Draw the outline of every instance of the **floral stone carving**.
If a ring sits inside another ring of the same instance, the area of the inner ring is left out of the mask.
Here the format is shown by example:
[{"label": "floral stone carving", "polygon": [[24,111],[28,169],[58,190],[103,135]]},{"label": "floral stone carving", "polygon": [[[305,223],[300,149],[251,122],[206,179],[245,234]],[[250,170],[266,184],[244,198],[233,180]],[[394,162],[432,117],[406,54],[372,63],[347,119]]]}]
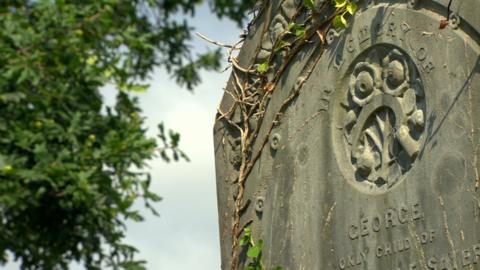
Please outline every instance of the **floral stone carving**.
[{"label": "floral stone carving", "polygon": [[422,135],[425,129],[425,111],[426,105],[423,87],[417,70],[410,57],[395,47],[384,45],[376,45],[357,58],[353,63],[345,84],[346,90],[341,102],[343,109],[340,126],[344,134],[344,151],[353,168],[353,177],[356,182],[360,182],[374,189],[384,190],[398,181],[402,175],[409,171],[417,157],[420,150]]}]

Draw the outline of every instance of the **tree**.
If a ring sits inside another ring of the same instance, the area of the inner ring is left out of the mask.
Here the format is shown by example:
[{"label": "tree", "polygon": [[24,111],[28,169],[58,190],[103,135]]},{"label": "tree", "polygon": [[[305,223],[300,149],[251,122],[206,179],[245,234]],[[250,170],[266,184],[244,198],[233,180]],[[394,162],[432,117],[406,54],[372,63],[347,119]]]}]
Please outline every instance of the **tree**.
[{"label": "tree", "polygon": [[[160,154],[165,161],[186,157],[178,148],[179,134],[164,129],[163,125],[159,125],[159,138],[149,138],[142,127],[144,119],[136,100],[129,92],[146,90],[149,86],[142,84],[155,67],[163,66],[179,84],[191,89],[200,82],[199,69],[215,70],[220,67],[220,51],[214,51],[195,57],[188,52],[192,29],[186,21],[178,21],[179,16],[192,16],[202,0],[3,0],[0,8],[0,232],[0,264],[8,262],[7,251],[22,263],[22,269],[67,269],[70,261],[80,261],[88,269],[102,269],[107,266],[117,269],[144,269],[144,262],[135,260],[136,249],[122,242],[125,231],[124,220],[142,221],[142,216],[131,208],[136,200],[144,200],[146,206],[153,211],[152,203],[161,199],[149,189],[151,179],[145,167],[145,162]],[[245,18],[246,10],[253,5],[254,0],[210,0],[210,8],[217,16],[230,18],[240,24]],[[114,84],[119,90],[115,106],[101,110],[104,106],[99,89],[108,84]]]}]

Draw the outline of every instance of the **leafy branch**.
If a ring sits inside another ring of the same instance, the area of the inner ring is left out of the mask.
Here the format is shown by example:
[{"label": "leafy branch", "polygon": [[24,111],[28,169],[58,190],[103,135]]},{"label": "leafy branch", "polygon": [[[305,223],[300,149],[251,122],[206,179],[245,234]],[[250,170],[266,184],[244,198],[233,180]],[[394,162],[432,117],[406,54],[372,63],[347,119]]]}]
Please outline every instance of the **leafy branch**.
[{"label": "leafy branch", "polygon": [[350,16],[354,15],[358,8],[356,4],[350,0],[334,0],[334,4],[336,8],[338,13],[334,18],[332,22],[332,25],[337,28],[347,28],[348,24],[347,20],[344,16],[350,15]]},{"label": "leafy branch", "polygon": [[[247,257],[252,261],[247,265],[246,270],[266,270],[262,262],[262,254],[263,244],[264,244],[262,239],[260,239],[256,242],[253,237],[251,229],[247,227],[244,230],[244,234],[239,243],[243,246],[247,248]],[[278,266],[272,269],[275,270],[283,270],[283,267]]]},{"label": "leafy branch", "polygon": [[[224,147],[231,147],[232,151],[238,151],[240,157],[238,164],[234,165],[239,174],[233,183],[237,186],[231,231],[232,238],[231,269],[238,270],[239,246],[247,248],[246,255],[249,261],[246,270],[265,270],[262,259],[263,240],[254,241],[250,229],[240,230],[240,218],[248,207],[249,203],[244,201],[247,179],[255,164],[260,158],[274,128],[281,120],[283,113],[291,103],[299,94],[304,84],[313,72],[314,67],[321,57],[326,47],[325,34],[331,27],[335,27],[334,20],[339,21],[338,26],[347,27],[346,16],[355,14],[357,7],[351,0],[336,0],[332,3],[323,2],[319,5],[313,0],[304,0],[301,5],[292,10],[292,15],[284,17],[282,23],[264,27],[261,34],[264,38],[261,42],[267,43],[269,48],[257,47],[255,59],[247,66],[241,66],[232,52],[246,40],[244,35],[239,42],[232,46],[225,46],[217,42],[212,43],[228,48],[230,61],[233,67],[232,74],[233,89],[226,89],[225,93],[232,99],[227,108],[219,107],[216,122],[222,122],[228,127],[226,134],[232,132],[239,144],[228,146],[223,138]],[[273,114],[273,119],[266,124],[265,113],[269,106],[270,100],[282,77],[288,71],[288,67],[306,44],[318,43],[311,55],[314,55],[302,69],[294,86],[290,89],[284,89],[290,92]],[[254,144],[260,146],[256,152],[252,150]],[[262,137],[258,137],[261,129],[266,131]],[[252,21],[251,26],[255,23],[257,16]],[[278,266],[275,270],[282,269]]]},{"label": "leafy branch", "polygon": [[185,161],[191,161],[188,157],[183,151],[179,149],[180,134],[171,130],[168,131],[168,134],[165,130],[164,125],[165,124],[161,123],[158,126],[159,132],[158,137],[161,141],[164,147],[158,148],[158,150],[162,159],[167,162],[171,162],[172,157],[174,161],[178,161],[183,158]]}]

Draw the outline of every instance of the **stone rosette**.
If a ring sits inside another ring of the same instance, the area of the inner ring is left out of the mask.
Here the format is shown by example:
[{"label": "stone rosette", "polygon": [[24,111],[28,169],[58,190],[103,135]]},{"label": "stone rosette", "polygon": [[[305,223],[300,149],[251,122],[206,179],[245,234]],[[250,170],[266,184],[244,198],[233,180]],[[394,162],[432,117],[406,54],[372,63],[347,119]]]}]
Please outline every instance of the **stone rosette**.
[{"label": "stone rosette", "polygon": [[352,181],[359,183],[369,189],[378,190],[386,190],[401,179],[413,166],[421,147],[422,138],[425,128],[425,113],[426,105],[423,87],[419,74],[410,57],[395,46],[382,44],[371,47],[354,60],[349,71],[345,77],[347,90],[341,99],[342,110],[338,125],[343,131],[343,140],[341,148],[345,149],[337,154],[346,155],[344,160],[350,163],[351,172],[349,175]]}]

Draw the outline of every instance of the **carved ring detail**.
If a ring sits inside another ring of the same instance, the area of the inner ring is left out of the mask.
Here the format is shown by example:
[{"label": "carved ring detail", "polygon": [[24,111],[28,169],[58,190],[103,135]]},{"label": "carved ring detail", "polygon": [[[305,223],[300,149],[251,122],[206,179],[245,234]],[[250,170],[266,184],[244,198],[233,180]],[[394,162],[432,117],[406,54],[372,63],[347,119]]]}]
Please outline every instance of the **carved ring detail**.
[{"label": "carved ring detail", "polygon": [[426,104],[422,84],[417,70],[411,59],[404,53],[392,46],[382,45],[376,45],[368,50],[354,61],[350,74],[346,77],[348,89],[342,99],[341,103],[343,107],[341,130],[343,129],[345,152],[352,166],[354,179],[372,189],[385,189],[391,186],[412,167],[420,151],[422,135],[425,129],[425,114]]}]

